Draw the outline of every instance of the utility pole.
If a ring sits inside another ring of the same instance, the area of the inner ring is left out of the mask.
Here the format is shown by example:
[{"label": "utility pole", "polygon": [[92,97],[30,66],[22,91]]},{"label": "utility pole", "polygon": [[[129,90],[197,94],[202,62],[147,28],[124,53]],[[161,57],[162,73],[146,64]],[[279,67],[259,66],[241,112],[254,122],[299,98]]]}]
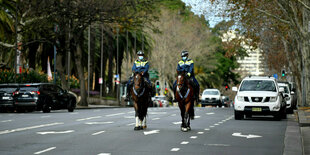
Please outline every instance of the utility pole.
[{"label": "utility pole", "polygon": [[[117,25],[117,63],[116,61],[117,65],[117,79],[120,79],[119,70],[119,28]],[[117,95],[116,95],[118,104],[120,107],[120,96],[119,91],[120,93],[120,86],[119,88],[120,84],[120,80],[118,80],[119,84],[118,82],[117,89]]]},{"label": "utility pole", "polygon": [[[54,84],[56,84],[56,63],[57,49],[56,50],[57,39],[56,42],[54,46]],[[55,33],[57,33],[58,29],[58,25],[55,25]]]},{"label": "utility pole", "polygon": [[101,41],[100,45],[101,49],[101,55],[100,60],[101,58],[100,76],[101,81],[100,86],[100,101],[101,103],[102,93],[103,77],[103,25],[101,25]]}]

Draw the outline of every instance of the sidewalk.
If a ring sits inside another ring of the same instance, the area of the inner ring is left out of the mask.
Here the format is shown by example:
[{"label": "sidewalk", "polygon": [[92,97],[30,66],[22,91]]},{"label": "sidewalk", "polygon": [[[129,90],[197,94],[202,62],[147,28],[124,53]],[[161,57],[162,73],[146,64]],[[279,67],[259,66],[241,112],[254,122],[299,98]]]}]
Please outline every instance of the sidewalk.
[{"label": "sidewalk", "polygon": [[304,108],[300,108],[297,110],[298,120],[300,131],[303,147],[303,154],[306,155],[310,155],[310,107],[302,107]]}]

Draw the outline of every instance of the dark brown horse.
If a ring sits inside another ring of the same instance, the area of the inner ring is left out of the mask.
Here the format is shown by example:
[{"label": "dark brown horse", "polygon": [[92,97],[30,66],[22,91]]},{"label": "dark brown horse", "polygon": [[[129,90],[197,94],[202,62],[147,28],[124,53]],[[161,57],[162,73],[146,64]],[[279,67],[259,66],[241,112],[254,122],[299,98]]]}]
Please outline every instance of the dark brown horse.
[{"label": "dark brown horse", "polygon": [[135,130],[141,130],[146,128],[147,127],[146,123],[146,119],[147,111],[149,100],[149,92],[146,81],[144,79],[141,73],[135,72],[133,78],[134,84],[130,92],[131,94],[131,96],[134,102],[134,104],[136,123],[134,129]]},{"label": "dark brown horse", "polygon": [[182,131],[186,132],[190,130],[191,130],[190,125],[190,115],[193,115],[194,98],[193,97],[194,93],[194,89],[193,88],[190,84],[188,77],[186,77],[185,72],[178,72],[177,70],[177,76],[176,85],[177,83],[175,97],[178,102],[179,108],[181,112],[182,121],[181,130]]}]

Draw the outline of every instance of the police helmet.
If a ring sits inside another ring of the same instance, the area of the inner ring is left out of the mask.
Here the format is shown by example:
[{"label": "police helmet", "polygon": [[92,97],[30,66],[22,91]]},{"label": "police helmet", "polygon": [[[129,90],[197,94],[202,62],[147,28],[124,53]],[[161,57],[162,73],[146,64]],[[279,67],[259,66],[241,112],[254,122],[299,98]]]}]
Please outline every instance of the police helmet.
[{"label": "police helmet", "polygon": [[137,52],[137,55],[144,55],[144,52],[140,50]]},{"label": "police helmet", "polygon": [[189,56],[188,55],[188,51],[184,50],[181,52],[181,57]]}]

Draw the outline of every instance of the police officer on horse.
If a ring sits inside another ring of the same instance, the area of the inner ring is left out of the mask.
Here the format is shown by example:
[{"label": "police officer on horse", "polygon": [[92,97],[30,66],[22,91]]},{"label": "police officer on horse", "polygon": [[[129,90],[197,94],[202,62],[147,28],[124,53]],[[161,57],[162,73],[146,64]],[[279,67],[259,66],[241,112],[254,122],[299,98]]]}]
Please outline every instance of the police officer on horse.
[{"label": "police officer on horse", "polygon": [[[137,53],[138,57],[136,61],[135,61],[133,65],[132,70],[133,73],[137,72],[142,73],[142,75],[147,84],[147,86],[149,89],[150,95],[152,94],[151,81],[150,83],[148,71],[149,69],[149,64],[147,60],[146,60],[144,56],[144,52],[140,50]],[[132,87],[133,83],[133,74],[129,79],[127,83],[127,91],[125,101],[129,101],[129,96],[130,88]]]},{"label": "police officer on horse", "polygon": [[[185,71],[187,76],[189,77],[190,84],[193,86],[194,90],[194,97],[197,101],[199,97],[199,92],[200,86],[194,75],[194,64],[193,60],[189,59],[188,56],[188,51],[184,50],[181,53],[181,57],[182,59],[178,62],[177,71]],[[173,85],[174,95],[176,92],[176,80]],[[175,98],[174,98],[173,102],[177,102]]]}]

